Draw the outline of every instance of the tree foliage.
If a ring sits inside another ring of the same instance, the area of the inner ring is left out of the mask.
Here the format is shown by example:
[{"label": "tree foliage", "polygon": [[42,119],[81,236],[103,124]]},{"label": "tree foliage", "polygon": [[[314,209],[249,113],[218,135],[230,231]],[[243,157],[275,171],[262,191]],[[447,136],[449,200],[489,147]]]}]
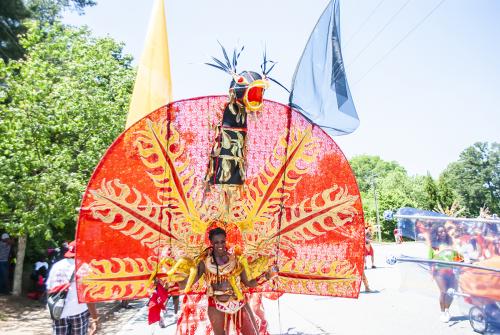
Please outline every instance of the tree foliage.
[{"label": "tree foliage", "polygon": [[500,143],[494,143],[490,144],[483,142],[478,142],[464,150],[460,155],[459,160],[450,164],[440,177],[456,191],[460,198],[461,202],[466,208],[466,215],[475,216],[479,215],[480,209],[485,206],[493,213],[500,213]]},{"label": "tree foliage", "polygon": [[85,7],[95,5],[96,2],[92,0],[29,0],[25,1],[21,0],[2,0],[0,7],[0,57],[6,62],[11,59],[18,59],[22,57],[25,51],[19,41],[19,36],[26,32],[26,28],[23,23],[24,19],[30,18],[38,20],[41,24],[48,23],[54,23],[64,10],[72,10],[82,14]]},{"label": "tree foliage", "polygon": [[[387,221],[383,219],[382,214],[386,209],[394,212],[403,207],[412,207],[433,210],[449,206],[457,199],[457,195],[450,187],[448,182],[441,178],[436,181],[430,175],[424,176],[409,176],[404,168],[396,162],[387,162],[376,156],[361,155],[353,158],[350,162],[357,179],[362,198],[365,221],[372,225],[377,222],[377,205],[382,236],[386,239],[391,239],[395,221]],[[375,207],[375,197],[378,201]]]},{"label": "tree foliage", "polygon": [[356,176],[362,199],[364,213],[366,222],[373,225],[377,220],[377,206],[379,214],[379,222],[381,225],[382,237],[389,238],[394,226],[394,222],[384,221],[381,214],[384,210],[396,210],[401,207],[410,206],[417,207],[423,203],[424,193],[422,178],[413,178],[408,176],[406,170],[396,162],[390,162],[382,160],[379,156],[360,155],[352,158],[350,164]]},{"label": "tree foliage", "polygon": [[452,189],[448,181],[444,177],[439,177],[436,181],[428,173],[423,179],[423,185],[425,193],[422,205],[422,208],[431,210],[438,211],[449,209],[455,205],[460,205],[457,192]]},{"label": "tree foliage", "polygon": [[390,239],[395,223],[384,221],[380,215],[386,210],[396,211],[402,207],[414,207],[428,210],[458,213],[467,216],[477,216],[481,207],[488,207],[492,213],[500,213],[500,144],[477,143],[462,152],[458,161],[452,162],[437,180],[428,175],[424,176],[408,176],[404,168],[397,163],[384,161],[380,157],[363,155],[354,157],[350,162],[357,179],[362,198],[365,219],[368,223],[375,224],[377,213],[375,203],[376,196],[383,237]]},{"label": "tree foliage", "polygon": [[61,17],[61,13],[65,10],[71,10],[77,12],[82,15],[85,7],[96,5],[96,1],[92,0],[28,0],[27,3],[30,10],[33,14],[33,18],[34,18],[43,23],[53,23]]},{"label": "tree foliage", "polygon": [[0,133],[0,227],[16,235],[27,234],[38,239],[61,240],[73,237],[77,214],[75,207],[79,206],[82,194],[93,170],[106,149],[123,129],[135,72],[131,66],[131,58],[122,54],[122,46],[109,38],[92,39],[88,30],[65,27],[59,23],[40,25],[37,21],[27,22],[28,33],[19,41],[26,51],[25,59],[5,63],[0,60],[0,78],[4,84],[0,88]]},{"label": "tree foliage", "polygon": [[18,35],[25,33],[26,29],[21,21],[31,16],[31,13],[25,6],[22,0],[2,0],[2,3],[0,7],[0,56],[4,61],[8,61],[10,59],[19,59],[24,54],[24,50],[20,45],[18,39]]},{"label": "tree foliage", "polygon": [[374,179],[385,178],[390,173],[396,171],[406,174],[406,170],[396,162],[390,162],[382,160],[379,156],[361,155],[354,157],[350,160],[350,164],[357,178],[358,186],[361,192],[367,192],[371,189]]}]

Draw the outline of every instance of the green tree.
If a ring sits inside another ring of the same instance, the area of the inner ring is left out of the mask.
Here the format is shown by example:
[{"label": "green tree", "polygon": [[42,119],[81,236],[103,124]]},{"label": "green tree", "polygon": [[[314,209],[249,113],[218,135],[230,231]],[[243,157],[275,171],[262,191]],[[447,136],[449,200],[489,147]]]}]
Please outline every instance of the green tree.
[{"label": "green tree", "polygon": [[21,0],[2,0],[0,7],[0,57],[6,62],[11,59],[20,59],[24,54],[24,50],[19,41],[19,36],[26,32],[26,28],[23,23],[23,19],[32,18],[39,20],[41,24],[46,23],[54,23],[64,10],[72,10],[82,14],[85,7],[95,5],[95,1],[91,0],[29,0],[25,1]]},{"label": "green tree", "polygon": [[59,23],[40,25],[38,21],[27,22],[27,35],[19,41],[26,52],[26,58],[6,64],[0,61],[0,78],[4,84],[0,88],[0,131],[2,135],[0,139],[0,230],[6,230],[12,234],[37,240],[33,245],[43,245],[42,241],[58,241],[74,238],[77,213],[75,208],[79,206],[82,194],[93,170],[106,149],[123,129],[135,72],[131,66],[131,58],[122,54],[122,46],[109,38],[93,39],[87,29],[68,28]]},{"label": "green tree", "polygon": [[452,188],[452,186],[447,179],[440,176],[437,181],[438,191],[438,198],[440,205],[444,208],[451,208],[455,204],[460,204],[458,193]]},{"label": "green tree", "polygon": [[[401,171],[393,171],[384,178],[380,180],[378,187],[379,197],[379,207],[381,211],[390,210],[394,212],[403,207],[408,207],[423,208],[427,197],[424,186],[424,177],[420,176],[412,177]],[[382,234],[385,239],[392,239],[393,237],[392,233],[396,223],[392,221],[381,220],[382,230]]]},{"label": "green tree", "polygon": [[43,23],[49,23],[51,24],[61,17],[62,12],[66,10],[71,10],[77,12],[82,15],[85,7],[96,5],[96,1],[92,0],[28,0],[27,5],[30,10],[33,14],[33,17]]},{"label": "green tree", "polygon": [[438,211],[442,209],[450,209],[454,206],[460,205],[458,195],[452,188],[449,183],[445,178],[441,177],[435,180],[428,173],[423,179],[423,186],[425,192],[421,208],[429,210]]},{"label": "green tree", "polygon": [[2,4],[0,7],[0,56],[4,61],[8,61],[10,59],[19,59],[24,53],[24,49],[19,45],[18,36],[26,31],[26,30],[21,21],[31,16],[31,13],[25,6],[22,0],[2,0]]},{"label": "green tree", "polygon": [[464,150],[460,155],[459,160],[450,164],[446,169],[441,176],[444,182],[457,192],[463,205],[466,206],[466,214],[472,216],[477,216],[481,207],[488,207],[492,213],[500,213],[500,143],[494,143],[490,144],[483,142],[478,142]]},{"label": "green tree", "polygon": [[425,193],[424,202],[424,209],[432,209],[436,208],[436,207],[439,202],[439,192],[438,185],[429,173],[423,178],[423,185]]},{"label": "green tree", "polygon": [[364,192],[368,192],[372,186],[373,182],[373,178],[385,178],[390,173],[394,171],[398,171],[403,173],[407,173],[405,169],[395,161],[390,162],[382,160],[379,156],[360,155],[354,157],[350,160],[350,164],[356,177],[360,191]]},{"label": "green tree", "polygon": [[377,209],[375,205],[375,197],[377,201],[382,236],[385,240],[391,238],[394,226],[394,222],[382,220],[381,213],[386,210],[390,210],[394,211],[404,206],[421,207],[425,202],[426,196],[424,188],[424,182],[423,177],[409,177],[405,169],[396,162],[390,162],[382,160],[379,156],[375,156],[362,155],[354,157],[350,160],[350,164],[356,176],[362,199],[365,221],[369,222],[373,224],[377,221]]}]

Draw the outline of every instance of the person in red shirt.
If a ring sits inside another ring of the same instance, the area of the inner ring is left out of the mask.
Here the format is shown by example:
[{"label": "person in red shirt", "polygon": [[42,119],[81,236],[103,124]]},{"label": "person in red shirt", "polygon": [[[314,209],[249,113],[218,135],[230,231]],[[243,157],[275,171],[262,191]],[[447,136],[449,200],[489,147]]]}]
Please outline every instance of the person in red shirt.
[{"label": "person in red shirt", "polygon": [[395,242],[399,244],[400,243],[402,243],[402,239],[401,234],[398,228],[396,227],[393,232],[395,240]]},{"label": "person in red shirt", "polygon": [[369,227],[367,227],[365,233],[365,247],[364,251],[365,261],[365,269],[367,266],[367,258],[370,257],[371,259],[371,268],[376,268],[376,266],[374,264],[374,252],[373,248],[371,244],[371,233]]}]

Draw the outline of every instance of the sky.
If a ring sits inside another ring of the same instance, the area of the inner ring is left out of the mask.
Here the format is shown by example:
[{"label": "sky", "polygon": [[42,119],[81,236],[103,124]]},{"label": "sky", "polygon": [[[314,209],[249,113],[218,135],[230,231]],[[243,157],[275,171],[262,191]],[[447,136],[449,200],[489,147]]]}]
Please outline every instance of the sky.
[{"label": "sky", "polygon": [[[458,160],[460,152],[477,142],[500,142],[500,14],[500,0],[342,0],[340,13],[342,49],[348,80],[361,125],[354,133],[333,138],[348,158],[363,154],[376,155],[385,160],[398,162],[412,175],[424,175],[428,173],[437,178],[450,162]],[[290,88],[293,73],[310,34],[327,4],[328,0],[255,0],[251,1],[219,0],[214,1],[192,0],[166,0],[167,27],[169,41],[174,100],[214,94],[226,94],[230,79],[228,75],[204,65],[213,56],[222,57],[217,40],[228,49],[244,45],[245,49],[240,58],[239,69],[258,70],[261,62],[263,49],[267,49],[268,58],[278,62],[271,75]],[[84,15],[65,13],[64,22],[75,26],[88,25],[95,36],[109,36],[124,43],[124,51],[134,57],[136,64],[142,52],[153,0],[97,0],[97,6],[87,8]],[[284,103],[288,102],[288,94],[275,84],[265,92],[265,98]]]}]

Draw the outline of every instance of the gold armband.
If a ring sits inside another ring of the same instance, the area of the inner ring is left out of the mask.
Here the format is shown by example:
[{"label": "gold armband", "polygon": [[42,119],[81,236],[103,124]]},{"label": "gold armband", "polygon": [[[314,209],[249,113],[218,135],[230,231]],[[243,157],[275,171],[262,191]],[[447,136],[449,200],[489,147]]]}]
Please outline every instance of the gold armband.
[{"label": "gold armband", "polygon": [[238,286],[236,282],[236,277],[232,275],[230,276],[229,276],[228,280],[236,296],[239,301],[243,300],[243,295],[241,290]]},{"label": "gold armband", "polygon": [[252,275],[248,262],[247,258],[242,255],[240,256],[238,256],[238,261],[241,265],[242,266],[248,280],[254,279],[252,277]]}]

